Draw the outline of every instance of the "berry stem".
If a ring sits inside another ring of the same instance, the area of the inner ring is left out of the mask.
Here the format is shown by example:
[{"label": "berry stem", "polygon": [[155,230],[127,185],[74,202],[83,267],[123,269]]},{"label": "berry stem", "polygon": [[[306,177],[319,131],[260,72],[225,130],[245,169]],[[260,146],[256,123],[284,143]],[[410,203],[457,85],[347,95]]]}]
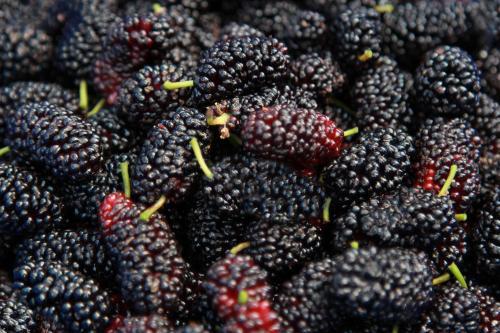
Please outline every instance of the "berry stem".
[{"label": "berry stem", "polygon": [[152,6],[152,7],[154,14],[161,14],[165,13],[165,9],[162,5],[158,3],[154,3]]},{"label": "berry stem", "polygon": [[384,4],[382,5],[377,5],[374,7],[377,12],[380,13],[392,13],[394,10],[394,5],[390,4]]},{"label": "berry stem", "polygon": [[359,133],[359,129],[358,127],[354,127],[354,128],[348,130],[344,132],[344,137],[348,137]]},{"label": "berry stem", "polygon": [[357,241],[352,241],[350,244],[351,248],[356,250],[359,249],[359,242]]},{"label": "berry stem", "polygon": [[451,166],[450,171],[446,180],[443,186],[439,192],[438,196],[442,197],[448,195],[449,188],[450,188],[453,181],[456,175],[457,171],[457,164],[456,166],[455,164]]},{"label": "berry stem", "polygon": [[0,157],[4,156],[5,155],[11,151],[10,147],[7,146],[0,149]]},{"label": "berry stem", "polygon": [[456,220],[462,222],[467,221],[468,217],[466,213],[461,213],[463,214],[456,214],[455,217]]},{"label": "berry stem", "polygon": [[468,289],[468,287],[465,279],[457,265],[454,262],[448,267],[451,272],[459,282],[462,287],[466,289]]},{"label": "berry stem", "polygon": [[79,105],[80,109],[84,110],[84,111],[88,110],[89,104],[88,93],[88,89],[87,82],[84,80],[83,79],[80,83],[79,90]]},{"label": "berry stem", "polygon": [[249,298],[248,292],[245,290],[241,290],[238,294],[238,303],[241,305],[243,305],[247,303]]},{"label": "berry stem", "polygon": [[211,180],[215,177],[214,176],[212,172],[208,166],[207,165],[203,157],[199,143],[197,139],[196,138],[192,138],[190,142],[190,144],[192,148],[199,165],[202,171],[204,172],[205,176]]},{"label": "berry stem", "polygon": [[399,331],[399,327],[396,323],[396,325],[394,325],[392,329],[392,333],[398,333]]},{"label": "berry stem", "polygon": [[328,223],[329,221],[330,223],[330,207],[332,200],[332,198],[330,197],[328,197],[325,202],[323,206],[323,220]]},{"label": "berry stem", "polygon": [[451,276],[450,275],[449,273],[446,273],[442,275],[437,277],[432,280],[432,285],[438,285],[443,283],[449,281]]},{"label": "berry stem", "polygon": [[211,116],[207,117],[207,124],[210,126],[215,126],[219,125],[221,126],[226,125],[230,118],[230,115],[226,113],[225,113],[217,117],[215,117]]},{"label": "berry stem", "polygon": [[176,82],[167,81],[163,84],[163,88],[168,91],[173,90],[184,88],[189,88],[194,86],[194,81],[192,80],[186,80],[188,81],[184,81]]},{"label": "berry stem", "polygon": [[124,192],[126,197],[129,198],[130,198],[131,194],[131,189],[129,173],[128,166],[129,168],[129,163],[127,162],[123,162],[121,163],[120,164],[120,168],[122,177]]},{"label": "berry stem", "polygon": [[150,217],[160,209],[166,202],[166,198],[163,194],[158,201],[150,207],[143,211],[140,215],[140,220],[145,221],[149,221]]},{"label": "berry stem", "polygon": [[238,253],[247,248],[250,247],[251,243],[249,242],[244,242],[237,245],[230,250],[230,253],[234,255],[238,254]]},{"label": "berry stem", "polygon": [[358,56],[358,60],[362,62],[365,62],[369,60],[373,57],[373,51],[369,49],[366,49],[363,54]]},{"label": "berry stem", "polygon": [[105,106],[106,102],[106,100],[105,99],[101,99],[94,107],[91,111],[86,114],[87,119],[88,118],[91,117],[95,115]]}]

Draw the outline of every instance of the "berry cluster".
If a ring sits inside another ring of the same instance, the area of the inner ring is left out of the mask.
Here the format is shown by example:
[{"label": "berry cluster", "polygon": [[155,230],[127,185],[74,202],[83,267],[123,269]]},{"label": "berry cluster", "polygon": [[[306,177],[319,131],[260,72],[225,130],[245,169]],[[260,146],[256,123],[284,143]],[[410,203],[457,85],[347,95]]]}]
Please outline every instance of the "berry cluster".
[{"label": "berry cluster", "polygon": [[0,332],[13,333],[488,333],[500,333],[500,47],[500,0],[247,0],[0,0]]}]

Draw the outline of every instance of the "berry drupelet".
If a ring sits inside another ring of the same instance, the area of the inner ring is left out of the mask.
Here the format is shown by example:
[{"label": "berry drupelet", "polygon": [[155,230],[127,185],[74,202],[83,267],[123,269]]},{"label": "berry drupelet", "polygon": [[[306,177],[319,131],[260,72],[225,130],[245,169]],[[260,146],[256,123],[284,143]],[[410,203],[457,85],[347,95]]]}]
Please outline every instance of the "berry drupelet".
[{"label": "berry drupelet", "polygon": [[203,197],[209,207],[213,207],[221,214],[231,214],[234,219],[251,217],[255,219],[271,219],[284,216],[288,219],[294,221],[305,221],[313,223],[320,223],[322,214],[322,207],[324,203],[324,192],[313,180],[298,175],[293,169],[279,162],[262,160],[248,155],[236,155],[226,157],[212,167],[213,180],[204,179],[201,188]]},{"label": "berry drupelet", "polygon": [[342,130],[336,127],[335,123],[325,116],[313,110],[299,109],[292,106],[285,105],[266,108],[254,113],[249,116],[242,129],[241,136],[245,149],[267,158],[287,161],[305,168],[310,168],[320,164],[326,164],[340,155],[344,134]]},{"label": "berry drupelet", "polygon": [[394,55],[398,61],[411,68],[418,64],[423,54],[435,47],[445,44],[455,44],[462,38],[469,28],[468,26],[464,2],[452,0],[438,1],[419,1],[405,2],[394,6],[394,12],[383,15],[383,40],[386,47],[385,53]]},{"label": "berry drupelet", "polygon": [[18,290],[21,300],[27,304],[38,316],[54,325],[59,330],[67,332],[93,332],[102,331],[108,323],[112,314],[115,310],[109,293],[101,288],[95,281],[80,273],[72,270],[57,262],[50,262],[40,261],[27,263],[17,267],[14,271],[14,286]]},{"label": "berry drupelet", "polygon": [[134,74],[120,86],[116,103],[116,107],[119,115],[132,125],[145,127],[153,125],[168,113],[185,104],[189,96],[187,89],[181,89],[167,90],[162,86],[166,82],[175,82],[188,80],[183,68],[172,65],[158,65],[154,66],[146,66]]},{"label": "berry drupelet", "polygon": [[146,204],[152,204],[162,195],[167,196],[170,202],[178,202],[185,198],[190,193],[195,182],[200,174],[200,168],[190,143],[193,138],[197,139],[204,156],[209,152],[212,138],[207,125],[205,116],[195,109],[181,107],[171,111],[156,125],[151,129],[141,147],[131,170],[133,191],[139,202]]},{"label": "berry drupelet", "polygon": [[347,10],[339,14],[334,21],[334,27],[335,50],[340,62],[352,71],[356,72],[370,64],[380,56],[381,52],[381,26],[380,15],[373,9],[363,8],[352,10]]},{"label": "berry drupelet", "polygon": [[380,59],[372,67],[362,71],[353,84],[351,89],[351,93],[356,109],[356,124],[362,128],[371,129],[382,127],[406,127],[410,125],[413,119],[413,111],[410,105],[409,96],[408,92],[411,86],[411,82],[407,80],[405,75],[399,68],[396,62],[389,58],[385,57]]},{"label": "berry drupelet", "polygon": [[345,206],[356,200],[367,199],[372,196],[396,190],[408,176],[411,166],[410,161],[415,151],[412,138],[403,130],[390,128],[381,128],[362,134],[359,142],[343,150],[339,158],[335,160],[323,170],[324,182],[327,193],[331,194],[333,201],[340,206]]},{"label": "berry drupelet", "polygon": [[44,230],[49,230],[63,224],[63,202],[60,197],[56,194],[53,186],[47,181],[32,172],[10,164],[0,163],[0,196],[2,199],[0,213],[0,234],[21,236]]},{"label": "berry drupelet", "polygon": [[275,221],[259,221],[248,228],[246,240],[249,244],[248,248],[244,249],[241,253],[251,256],[258,265],[266,270],[271,277],[282,278],[299,270],[305,263],[317,258],[321,251],[322,241],[322,234],[318,228],[309,224],[301,223],[279,223]]},{"label": "berry drupelet", "polygon": [[500,200],[500,191],[497,189],[496,193],[486,206],[481,209],[479,221],[475,227],[474,225],[474,242],[476,251],[475,252],[477,259],[477,268],[479,272],[485,274],[493,279],[500,273]]},{"label": "berry drupelet", "polygon": [[76,181],[90,177],[100,170],[102,161],[102,140],[97,133],[96,129],[88,122],[73,114],[69,110],[44,102],[35,104],[27,104],[18,109],[14,116],[8,118],[6,125],[7,143],[16,153],[48,171],[54,176],[69,180]]},{"label": "berry drupelet", "polygon": [[382,323],[397,323],[417,318],[433,299],[432,274],[427,257],[421,253],[400,249],[378,249],[374,247],[351,249],[334,258],[333,272],[330,278],[328,293],[332,310],[337,312],[341,317],[365,321],[369,320]]},{"label": "berry drupelet", "polygon": [[177,48],[187,48],[194,43],[192,29],[194,22],[190,17],[174,12],[169,14],[161,15],[153,14],[129,16],[112,26],[105,40],[103,51],[95,63],[94,70],[94,82],[97,89],[106,96],[109,104],[114,104],[120,84],[138,70],[147,64],[154,64],[167,60],[170,52]]},{"label": "berry drupelet", "polygon": [[3,26],[0,36],[0,83],[4,84],[20,80],[27,80],[41,76],[46,71],[50,68],[50,62],[52,58],[53,49],[52,40],[44,31],[21,23],[21,24]]},{"label": "berry drupelet", "polygon": [[222,40],[228,40],[234,38],[238,38],[245,37],[249,36],[264,37],[264,33],[256,28],[244,23],[232,22],[222,27],[219,39]]},{"label": "berry drupelet", "polygon": [[100,207],[100,217],[101,227],[117,272],[117,279],[122,297],[136,314],[160,313],[167,312],[174,313],[184,306],[185,284],[188,278],[188,268],[180,254],[180,250],[171,229],[161,216],[154,214],[143,218],[140,207],[136,205],[122,193],[112,193],[105,198]]},{"label": "berry drupelet", "polygon": [[109,28],[118,21],[118,17],[113,13],[108,10],[90,12],[90,11],[80,10],[73,14],[65,24],[61,37],[59,38],[55,52],[54,65],[60,73],[64,75],[74,82],[84,79],[91,79],[94,63],[100,55],[102,51],[102,44],[106,37]]},{"label": "berry drupelet", "polygon": [[472,127],[476,129],[478,134],[481,138],[486,150],[495,150],[494,146],[500,137],[500,104],[488,95],[481,93],[479,97],[479,105],[472,114],[465,114],[464,118],[469,121]]},{"label": "berry drupelet", "polygon": [[324,97],[331,94],[341,92],[346,82],[346,76],[341,70],[339,66],[332,58],[329,54],[322,56],[317,53],[311,53],[309,54],[304,54],[296,59],[292,60],[290,69],[292,77],[292,81],[294,85],[299,87],[306,91],[309,91],[320,97]]},{"label": "berry drupelet", "polygon": [[440,332],[462,332],[467,333],[480,332],[480,307],[477,295],[472,291],[464,288],[456,284],[449,286],[444,286],[439,292],[435,300],[428,311],[428,314],[424,316],[424,324],[420,331],[429,333]]},{"label": "berry drupelet", "polygon": [[484,90],[485,91],[492,96],[500,96],[500,48],[492,48],[488,50],[481,50],[477,56],[477,66],[481,73],[481,85]]},{"label": "berry drupelet", "polygon": [[74,271],[78,271],[91,276],[100,282],[109,283],[108,278],[115,275],[113,266],[107,250],[106,245],[102,236],[99,232],[81,229],[76,231],[53,231],[42,234],[38,234],[31,238],[24,240],[18,247],[16,251],[16,265],[19,266],[26,263],[33,262],[59,262],[65,267]]},{"label": "berry drupelet", "polygon": [[131,316],[123,317],[119,316],[114,319],[104,332],[106,333],[173,333],[175,329],[174,325],[167,318],[160,315],[152,314],[153,315],[141,316]]},{"label": "berry drupelet", "polygon": [[423,62],[417,70],[415,78],[415,92],[417,101],[425,110],[431,114],[448,115],[459,115],[465,113],[473,114],[479,104],[480,82],[480,78],[479,73],[471,57],[464,51],[456,47],[442,46],[428,52],[425,56]]},{"label": "berry drupelet", "polygon": [[247,36],[219,42],[202,54],[196,73],[193,94],[194,102],[205,106],[212,105],[216,102],[239,95],[252,93],[267,86],[277,85],[284,80],[288,74],[290,60],[285,45],[272,38],[251,36]]},{"label": "berry drupelet", "polygon": [[347,213],[337,219],[333,229],[333,236],[330,240],[331,246],[338,251],[342,251],[349,246],[349,242],[358,241],[363,247],[365,242],[382,247],[401,247],[417,249],[431,253],[434,248],[443,242],[446,236],[455,230],[458,226],[455,215],[453,202],[447,197],[439,197],[432,193],[416,188],[408,188],[404,187],[394,193],[378,196],[361,203],[352,205]]},{"label": "berry drupelet", "polygon": [[333,262],[329,257],[320,261],[316,261],[308,264],[302,271],[283,284],[277,297],[276,305],[280,314],[288,325],[296,332],[312,333],[315,332],[328,332],[338,327],[338,321],[331,312],[328,300],[327,290],[329,287],[329,281],[333,273]]},{"label": "berry drupelet", "polygon": [[35,315],[27,306],[18,301],[14,299],[5,299],[0,301],[0,331],[3,332],[27,333],[36,332],[38,328],[36,320]]},{"label": "berry drupelet", "polygon": [[265,272],[258,267],[249,256],[228,254],[226,257],[217,262],[208,270],[206,281],[202,285],[211,302],[211,306],[224,323],[224,332],[255,332],[280,332],[280,322],[278,316],[271,306],[270,301],[270,287],[267,283]]},{"label": "berry drupelet", "polygon": [[468,122],[458,118],[447,120],[442,118],[426,119],[416,137],[417,158],[413,166],[415,173],[415,185],[438,194],[442,191],[444,184],[449,177],[453,164],[456,168],[456,174],[447,192],[456,203],[458,211],[466,211],[471,204],[475,201],[479,193],[480,183],[478,168],[478,164],[480,152],[480,139]]},{"label": "berry drupelet", "polygon": [[246,95],[238,96],[224,100],[206,109],[209,116],[216,116],[229,115],[229,119],[222,125],[221,136],[225,137],[224,131],[227,130],[234,134],[239,135],[243,125],[251,114],[261,111],[265,107],[275,106],[284,104],[313,110],[318,108],[314,94],[292,86],[288,85],[281,87],[274,87],[268,88]]}]

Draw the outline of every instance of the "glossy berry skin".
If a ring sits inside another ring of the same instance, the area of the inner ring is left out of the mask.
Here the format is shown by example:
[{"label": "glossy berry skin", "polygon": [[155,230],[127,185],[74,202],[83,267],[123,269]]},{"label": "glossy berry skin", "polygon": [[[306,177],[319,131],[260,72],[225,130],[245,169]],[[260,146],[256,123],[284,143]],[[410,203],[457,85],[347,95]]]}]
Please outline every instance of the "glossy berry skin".
[{"label": "glossy berry skin", "polygon": [[8,145],[17,153],[46,170],[56,177],[71,181],[77,181],[91,177],[100,170],[102,161],[102,142],[95,129],[91,124],[77,116],[72,114],[69,110],[49,104],[46,102],[38,104],[28,104],[21,107],[14,117],[8,119],[6,128]]},{"label": "glossy berry skin", "polygon": [[285,78],[289,65],[289,57],[285,45],[272,38],[251,36],[217,42],[213,47],[204,52],[200,60],[196,73],[195,86],[193,92],[193,98],[198,104],[207,106],[219,101],[239,95],[251,93],[263,88],[278,84]]},{"label": "glossy berry skin", "polygon": [[207,125],[205,116],[196,109],[180,107],[165,114],[165,119],[161,121],[150,130],[140,149],[136,160],[132,165],[131,171],[132,179],[132,187],[139,202],[146,204],[153,204],[162,195],[166,195],[171,202],[179,202],[185,199],[191,193],[196,182],[201,176],[201,171],[190,144],[191,138],[196,138],[202,150],[203,155],[207,156],[210,150],[212,138]]},{"label": "glossy berry skin", "polygon": [[479,103],[480,81],[479,73],[471,57],[464,51],[457,47],[443,46],[430,51],[426,54],[422,64],[417,70],[415,80],[415,87],[417,102],[425,108],[424,111],[442,115],[459,115],[465,113],[474,113]]},{"label": "glossy berry skin", "polygon": [[[141,209],[121,193],[112,193],[105,198],[100,207],[100,220],[102,230],[117,271],[117,279],[122,297],[136,313],[146,314],[154,311],[158,313],[180,311],[184,301],[185,284],[188,278],[187,266],[180,254],[178,246],[173,233],[168,224],[158,215],[153,215],[149,221],[140,220]],[[159,261],[162,265],[156,265]]]},{"label": "glossy berry skin", "polygon": [[[372,247],[348,250],[334,259],[333,273],[330,279],[329,300],[332,308],[342,316],[359,320],[372,320],[376,322],[400,322],[418,317],[433,298],[432,273],[427,257],[423,254],[401,249],[379,249]],[[395,294],[393,290],[399,290]]]},{"label": "glossy berry skin", "polygon": [[456,202],[458,211],[466,211],[477,198],[480,189],[479,168],[480,145],[481,141],[476,132],[467,121],[458,118],[450,120],[436,118],[425,121],[416,137],[417,156],[413,167],[415,171],[415,186],[420,187],[438,194],[447,179],[452,165],[457,165],[457,173],[449,191],[450,197]]},{"label": "glossy berry skin", "polygon": [[0,56],[2,60],[0,67],[0,83],[3,84],[21,80],[27,80],[38,77],[50,68],[50,61],[52,58],[53,50],[52,39],[43,30],[22,24],[18,24],[3,26],[0,36]]},{"label": "glossy berry skin", "polygon": [[[225,322],[225,330],[228,332],[279,332],[279,323],[277,315],[272,308],[269,301],[270,297],[270,288],[266,280],[267,275],[253,261],[249,256],[245,256],[228,254],[227,256],[216,263],[211,267],[207,273],[207,280],[203,285],[204,290],[211,299],[211,303],[218,316]],[[246,293],[246,298],[243,302],[241,298],[241,292]]]},{"label": "glossy berry skin", "polygon": [[331,248],[340,252],[349,247],[349,242],[358,241],[361,246],[366,246],[366,243],[381,247],[404,247],[410,249],[419,249],[430,254],[439,244],[443,243],[448,235],[456,230],[459,226],[454,216],[455,214],[453,202],[449,197],[440,197],[418,188],[410,188],[404,187],[389,194],[373,197],[364,202],[352,204],[347,213],[337,218],[332,230],[333,234],[330,240]]},{"label": "glossy berry skin", "polygon": [[24,236],[38,231],[49,230],[63,224],[63,203],[60,197],[56,194],[53,186],[47,181],[31,172],[10,164],[0,163],[0,196],[2,200],[0,211],[0,233],[13,236]]},{"label": "glossy berry skin", "polygon": [[343,140],[343,131],[336,127],[335,123],[325,116],[312,110],[300,109],[288,106],[277,106],[269,108],[263,108],[260,112],[252,113],[243,126],[241,136],[244,148],[266,158],[289,161],[303,167],[313,167],[318,164],[325,164],[329,161],[339,156]]},{"label": "glossy berry skin", "polygon": [[2,299],[0,302],[0,331],[5,332],[28,333],[36,331],[38,325],[36,321],[35,315],[31,309],[17,300],[13,299]]},{"label": "glossy berry skin", "polygon": [[35,263],[30,262],[17,267],[14,272],[15,288],[19,291],[22,301],[27,303],[34,311],[38,315],[59,329],[68,332],[97,332],[103,330],[107,325],[114,310],[110,294],[99,286],[95,281],[80,273],[65,267],[61,263],[40,261]]},{"label": "glossy berry skin", "polygon": [[120,116],[133,126],[149,127],[159,121],[170,111],[174,110],[178,107],[185,105],[190,93],[190,89],[177,89],[170,91],[163,89],[163,83],[167,81],[174,82],[184,81],[190,79],[186,74],[184,68],[172,65],[157,65],[155,66],[147,66],[135,73],[128,79],[122,83],[119,89],[116,104],[116,108]]},{"label": "glossy berry skin", "polygon": [[332,197],[336,204],[344,206],[355,200],[361,200],[377,194],[386,193],[397,189],[409,175],[410,165],[410,160],[414,153],[413,140],[405,131],[399,129],[385,128],[380,128],[362,134],[359,142],[343,150],[341,156],[324,169],[324,181],[327,191]]},{"label": "glossy berry skin", "polygon": [[[373,9],[362,8],[355,10],[347,10],[339,14],[336,19],[334,33],[336,54],[338,55],[340,61],[352,71],[356,71],[365,67],[379,57],[381,52],[381,24],[379,14]],[[367,59],[361,59],[366,51],[370,51],[373,55]]]},{"label": "glossy berry skin", "polygon": [[104,333],[144,333],[142,332],[151,333],[172,333],[174,330],[174,326],[168,318],[158,315],[152,314],[154,315],[136,316],[130,316],[124,317],[120,316],[115,318],[107,328]]}]

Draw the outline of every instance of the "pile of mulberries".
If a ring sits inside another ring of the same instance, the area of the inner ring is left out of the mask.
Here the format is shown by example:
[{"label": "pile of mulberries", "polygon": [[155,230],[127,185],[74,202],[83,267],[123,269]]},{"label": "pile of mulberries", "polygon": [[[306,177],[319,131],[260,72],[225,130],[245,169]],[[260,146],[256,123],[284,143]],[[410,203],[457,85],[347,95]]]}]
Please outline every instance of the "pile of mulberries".
[{"label": "pile of mulberries", "polygon": [[388,333],[500,333],[500,175],[500,0],[247,0],[0,0],[0,332],[12,333]]}]

